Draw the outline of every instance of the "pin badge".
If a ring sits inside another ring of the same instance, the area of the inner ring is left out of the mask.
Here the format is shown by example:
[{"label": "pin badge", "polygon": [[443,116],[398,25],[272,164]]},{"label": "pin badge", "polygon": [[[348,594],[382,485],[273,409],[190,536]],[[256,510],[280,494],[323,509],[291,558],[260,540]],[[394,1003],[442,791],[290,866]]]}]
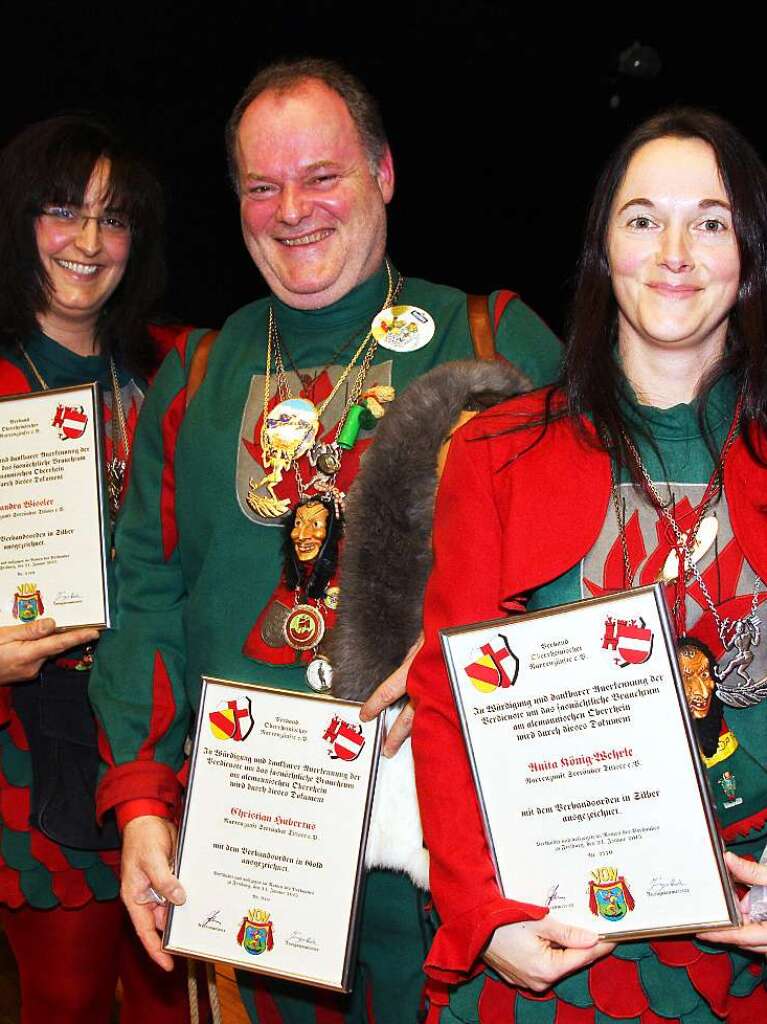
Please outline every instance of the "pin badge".
[{"label": "pin badge", "polygon": [[376,316],[371,325],[372,334],[381,346],[389,350],[400,353],[414,352],[428,344],[435,332],[435,323],[430,314],[421,308],[408,305],[396,305],[385,309]]}]

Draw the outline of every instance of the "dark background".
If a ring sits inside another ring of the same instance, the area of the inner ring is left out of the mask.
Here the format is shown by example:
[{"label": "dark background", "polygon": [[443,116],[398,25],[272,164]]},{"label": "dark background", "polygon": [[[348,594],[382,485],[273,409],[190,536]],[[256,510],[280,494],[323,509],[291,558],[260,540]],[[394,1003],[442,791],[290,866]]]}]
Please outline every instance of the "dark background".
[{"label": "dark background", "polygon": [[678,28],[641,10],[636,16],[565,23],[544,7],[523,24],[519,7],[500,3],[415,0],[405,6],[332,3],[322,0],[221,2],[198,8],[163,3],[104,8],[32,3],[14,13],[13,24],[5,22],[0,142],[29,122],[63,110],[86,109],[107,115],[139,142],[155,164],[166,189],[170,278],[164,313],[198,325],[218,326],[228,313],[263,292],[263,285],[241,243],[236,202],[226,179],[222,133],[229,112],[258,66],[274,57],[316,54],[339,58],[360,75],[381,101],[398,172],[397,193],[390,209],[390,252],[402,272],[481,292],[504,286],[518,290],[556,329],[561,329],[587,202],[601,163],[617,139],[643,117],[674,101],[710,106],[735,121],[764,154],[767,147],[763,44],[756,27],[732,26],[726,9],[690,12],[688,23]]}]

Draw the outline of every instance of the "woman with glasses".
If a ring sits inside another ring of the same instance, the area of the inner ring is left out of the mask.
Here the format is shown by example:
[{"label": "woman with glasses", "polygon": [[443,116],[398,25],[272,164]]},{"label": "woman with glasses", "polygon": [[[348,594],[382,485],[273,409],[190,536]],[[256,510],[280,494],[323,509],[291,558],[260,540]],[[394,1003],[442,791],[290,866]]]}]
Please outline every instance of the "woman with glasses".
[{"label": "woman with glasses", "polygon": [[[567,927],[530,899],[522,876],[505,898],[499,891],[483,831],[477,799],[439,644],[438,630],[553,606],[653,582],[663,573],[674,605],[682,670],[690,676],[688,697],[724,838],[741,858],[760,858],[767,834],[767,633],[764,627],[767,569],[767,176],[755,151],[728,122],[700,111],[678,110],[657,116],[636,129],[612,156],[599,182],[588,219],[563,377],[558,386],[498,405],[454,434],[439,492],[434,525],[434,566],[424,605],[425,644],[410,673],[408,688],[416,704],[413,745],[425,839],[430,852],[432,890],[441,925],[426,961],[427,974],[444,988],[434,993],[433,1020],[509,1024],[715,1023],[751,1024],[767,1015],[764,961],[767,925],[749,921],[737,930],[616,945],[598,941],[596,932]],[[766,871],[735,857],[728,866],[743,881],[765,880]],[[726,674],[733,656],[738,662],[745,675]]]},{"label": "woman with glasses", "polygon": [[[23,1024],[110,1021],[118,976],[123,984],[122,1021],[180,1022],[188,1020],[183,969],[168,977],[151,962],[136,940],[119,897],[119,836],[114,821],[96,825],[93,795],[99,764],[95,721],[86,695],[96,630],[81,630],[55,635],[53,620],[40,618],[27,625],[0,627],[0,921],[19,965]],[[159,185],[150,170],[103,124],[83,116],[60,116],[29,126],[0,152],[0,394],[7,395],[98,381],[102,385],[107,488],[112,517],[119,508],[132,436],[147,380],[156,363],[155,349],[145,324],[165,281],[161,239],[163,204]]]}]

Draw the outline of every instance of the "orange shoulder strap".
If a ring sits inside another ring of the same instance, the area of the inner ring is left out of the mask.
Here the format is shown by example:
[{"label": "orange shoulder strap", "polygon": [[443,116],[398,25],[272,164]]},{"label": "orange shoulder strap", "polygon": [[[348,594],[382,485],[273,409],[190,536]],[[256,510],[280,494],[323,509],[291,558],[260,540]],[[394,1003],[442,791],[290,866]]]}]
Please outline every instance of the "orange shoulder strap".
[{"label": "orange shoulder strap", "polygon": [[467,307],[470,330],[475,355],[476,359],[494,360],[496,356],[495,340],[488,307],[488,295],[473,295],[469,294],[467,298]]},{"label": "orange shoulder strap", "polygon": [[218,330],[210,330],[204,334],[193,354],[190,365],[186,389],[186,409],[203,381],[206,373],[210,352],[219,332]]}]

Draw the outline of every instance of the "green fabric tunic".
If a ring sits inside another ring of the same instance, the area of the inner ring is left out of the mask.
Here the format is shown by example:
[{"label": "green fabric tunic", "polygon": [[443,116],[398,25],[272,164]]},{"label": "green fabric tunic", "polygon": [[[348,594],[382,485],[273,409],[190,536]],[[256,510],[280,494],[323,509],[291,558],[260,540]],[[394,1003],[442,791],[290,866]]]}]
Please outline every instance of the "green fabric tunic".
[{"label": "green fabric tunic", "polygon": [[[262,523],[247,501],[251,481],[263,478],[257,423],[262,413],[269,300],[259,300],[229,317],[212,349],[204,382],[185,413],[184,381],[198,336],[167,358],[146,401],[137,433],[130,489],[117,534],[117,574],[120,586],[115,627],[103,638],[92,678],[91,696],[109,742],[112,757],[101,786],[103,807],[140,797],[174,802],[172,774],[182,768],[184,743],[198,702],[201,674],[305,690],[304,667],[263,664],[243,655],[242,646],[281,578],[283,530]],[[373,872],[369,878],[362,928],[361,969],[353,996],[340,1007],[346,1021],[364,1020],[367,998],[373,999],[378,1024],[415,1021],[423,980],[420,968],[428,943],[421,898],[409,882],[388,872]],[[317,378],[305,394],[318,404],[327,396],[385,301],[387,282],[383,269],[338,302],[321,310],[297,311],[272,298],[293,396],[302,386],[292,367]],[[398,394],[411,380],[443,362],[473,356],[464,292],[408,278],[397,301],[425,309],[434,319],[437,331],[428,345],[408,354],[378,347],[366,383],[392,384]],[[554,336],[518,298],[505,305],[496,333],[496,348],[538,385],[557,376],[562,349]],[[256,982],[246,999],[255,1020],[314,1021],[318,991],[270,984],[271,994]],[[322,420],[326,431],[338,421],[355,370]],[[363,432],[360,443],[344,460],[342,474],[351,472],[367,437]],[[370,976],[379,974],[369,996]]]}]

